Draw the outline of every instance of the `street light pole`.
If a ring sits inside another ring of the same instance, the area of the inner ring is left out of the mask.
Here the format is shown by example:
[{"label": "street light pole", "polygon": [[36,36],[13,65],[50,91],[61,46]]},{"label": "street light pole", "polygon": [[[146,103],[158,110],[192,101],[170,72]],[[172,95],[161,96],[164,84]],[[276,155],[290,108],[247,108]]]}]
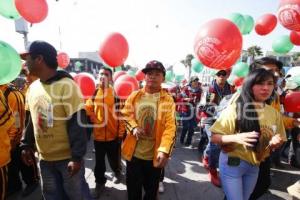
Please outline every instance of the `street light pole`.
[{"label": "street light pole", "polygon": [[27,21],[24,20],[24,18],[20,18],[20,19],[15,20],[15,28],[16,32],[17,32],[23,35],[24,43],[25,51],[28,47],[29,42],[28,39],[28,33],[29,33],[28,29],[28,25]]}]

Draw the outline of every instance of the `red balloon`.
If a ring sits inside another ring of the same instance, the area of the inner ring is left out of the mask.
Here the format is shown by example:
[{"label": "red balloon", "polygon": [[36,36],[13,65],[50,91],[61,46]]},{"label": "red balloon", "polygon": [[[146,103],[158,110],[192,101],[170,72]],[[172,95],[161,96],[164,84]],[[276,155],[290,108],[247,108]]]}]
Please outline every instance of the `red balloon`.
[{"label": "red balloon", "polygon": [[200,61],[205,65],[211,68],[218,69],[229,69],[239,58],[241,54],[242,48],[242,37],[241,33],[236,25],[232,22],[226,19],[220,19],[222,18],[212,20],[204,24],[200,29],[196,37],[194,45],[194,50],[195,54]]},{"label": "red balloon", "polygon": [[114,82],[121,76],[127,73],[124,71],[117,71],[119,72],[115,72],[113,76],[113,82]]},{"label": "red balloon", "polygon": [[65,68],[69,65],[70,61],[70,59],[68,55],[69,54],[63,53],[65,52],[60,52],[57,56],[58,67],[59,65],[61,68]]},{"label": "red balloon", "polygon": [[48,11],[48,5],[46,1],[47,0],[15,0],[15,4],[16,8],[21,16],[26,20],[31,23],[38,23],[42,21],[47,17]]},{"label": "red balloon", "polygon": [[278,18],[280,23],[286,28],[290,30],[299,31],[300,31],[300,0],[281,0],[280,3],[280,5],[278,11]]},{"label": "red balloon", "polygon": [[300,112],[300,93],[298,90],[297,92],[293,92],[289,93],[285,96],[284,103],[284,107],[286,112]]},{"label": "red balloon", "polygon": [[115,92],[119,98],[124,100],[127,99],[130,94],[134,91],[139,89],[138,80],[137,82],[136,78],[126,74],[119,77],[114,84],[114,88]]},{"label": "red balloon", "polygon": [[233,82],[236,87],[238,87],[242,85],[244,81],[244,77],[236,77]]},{"label": "red balloon", "polygon": [[91,74],[84,72],[77,74],[73,77],[74,80],[80,88],[82,93],[84,97],[84,99],[87,99],[91,97],[94,93],[96,89],[95,81],[93,76]]},{"label": "red balloon", "polygon": [[273,31],[275,28],[277,24],[277,19],[275,15],[271,14],[266,14],[262,16],[256,21],[255,28],[255,30],[258,35],[266,35]]},{"label": "red balloon", "polygon": [[138,81],[143,81],[145,77],[145,74],[141,71],[143,70],[139,70],[137,71],[135,76]]},{"label": "red balloon", "polygon": [[300,32],[292,31],[290,33],[290,40],[294,45],[298,45],[299,47],[300,43]]},{"label": "red balloon", "polygon": [[129,51],[129,47],[126,39],[122,34],[118,33],[111,33],[105,40],[101,45],[99,51],[99,55],[103,60],[106,64],[112,67],[116,67],[121,65],[124,63],[128,56]]}]

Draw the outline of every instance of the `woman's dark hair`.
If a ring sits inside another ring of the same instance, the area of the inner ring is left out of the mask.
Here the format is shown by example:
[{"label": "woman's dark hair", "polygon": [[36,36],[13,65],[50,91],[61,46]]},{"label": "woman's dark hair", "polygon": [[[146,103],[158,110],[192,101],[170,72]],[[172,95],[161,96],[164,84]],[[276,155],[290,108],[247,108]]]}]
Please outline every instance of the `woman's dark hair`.
[{"label": "woman's dark hair", "polygon": [[252,70],[245,79],[242,87],[240,96],[239,97],[236,102],[237,106],[237,110],[236,129],[239,132],[248,132],[253,131],[260,132],[260,128],[258,119],[258,115],[256,111],[253,102],[254,104],[254,96],[252,88],[255,84],[258,84],[268,80],[271,78],[274,82],[275,85],[275,78],[272,72],[262,68]]},{"label": "woman's dark hair", "polygon": [[113,72],[111,68],[103,66],[101,69],[102,69],[109,72],[111,77],[113,76]]}]

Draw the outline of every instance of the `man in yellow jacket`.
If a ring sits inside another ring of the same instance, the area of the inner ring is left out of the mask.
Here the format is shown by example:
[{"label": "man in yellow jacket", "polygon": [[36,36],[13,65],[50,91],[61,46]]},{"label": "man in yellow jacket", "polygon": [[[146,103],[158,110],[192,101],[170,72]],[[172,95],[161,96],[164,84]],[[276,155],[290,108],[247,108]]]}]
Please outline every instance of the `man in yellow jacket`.
[{"label": "man in yellow jacket", "polygon": [[7,177],[8,171],[8,165],[11,159],[10,156],[11,145],[10,144],[10,139],[8,135],[8,131],[10,130],[14,123],[15,122],[13,116],[9,107],[7,104],[2,92],[1,90],[0,93],[0,187],[0,200],[2,200],[6,199],[7,181],[8,181]]},{"label": "man in yellow jacket", "polygon": [[121,180],[121,167],[120,142],[122,138],[125,131],[124,126],[119,119],[117,112],[121,104],[120,100],[115,96],[113,88],[110,84],[112,81],[112,70],[108,68],[102,68],[99,72],[99,87],[96,91],[94,96],[87,100],[86,104],[86,108],[87,114],[90,118],[93,125],[94,144],[95,150],[95,164],[94,173],[95,177],[96,187],[92,194],[94,198],[98,198],[101,194],[105,186],[107,180],[105,176],[106,167],[105,162],[105,155],[107,155],[109,163],[115,175],[113,183],[119,183]]},{"label": "man in yellow jacket", "polygon": [[[8,133],[11,141],[11,161],[8,166],[8,195],[11,195],[16,192],[22,190],[22,184],[19,173],[21,172],[22,180],[26,183],[26,187],[22,193],[23,197],[27,196],[33,192],[37,188],[39,184],[39,177],[38,172],[37,163],[33,162],[33,165],[29,166],[25,165],[21,158],[21,152],[20,145],[22,134],[25,124],[25,97],[22,92],[18,90],[10,84],[3,84],[5,85],[0,85],[0,89],[3,93],[6,101],[11,110],[15,120],[14,126],[12,128]],[[33,161],[36,161],[33,154],[32,152],[32,157]]]},{"label": "man in yellow jacket", "polygon": [[127,160],[126,176],[126,180],[128,196],[128,200],[142,200],[142,187],[145,190],[144,199],[156,200],[157,196],[157,192],[162,168],[166,165],[176,140],[176,129],[175,108],[175,104],[172,97],[160,87],[165,78],[165,69],[161,62],[155,61],[150,61],[142,71],[145,73],[145,79],[146,83],[145,87],[131,94],[128,98],[122,111],[123,117],[126,126],[127,134],[122,146],[122,156]]}]

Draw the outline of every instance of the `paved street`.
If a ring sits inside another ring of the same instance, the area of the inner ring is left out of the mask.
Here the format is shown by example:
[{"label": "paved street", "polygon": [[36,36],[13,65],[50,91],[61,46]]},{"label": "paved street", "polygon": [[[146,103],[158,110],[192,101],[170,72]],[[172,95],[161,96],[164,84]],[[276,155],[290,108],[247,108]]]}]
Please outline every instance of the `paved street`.
[{"label": "paved street", "polygon": [[[196,133],[192,147],[186,147],[176,144],[172,157],[165,170],[165,193],[159,195],[159,200],[218,200],[218,199],[222,200],[224,196],[221,189],[214,186],[208,182],[206,170],[202,166],[198,159],[199,157],[197,148],[198,134]],[[269,193],[263,196],[260,200],[291,200],[286,191],[286,187],[290,185],[300,178],[300,171],[286,165],[286,170],[272,170],[273,175],[272,178],[272,185]],[[103,194],[99,199],[104,200],[126,200],[126,187],[124,182],[116,185],[111,182],[112,178],[112,173],[108,171],[107,175],[108,179],[107,186]],[[90,188],[94,188],[95,186],[92,169],[94,165],[94,154],[92,151],[92,141],[89,144],[89,149],[85,159],[86,161],[86,178],[89,184]],[[23,200],[41,200],[40,188],[33,194]],[[9,197],[9,200],[13,200],[22,199],[19,194]],[[123,167],[123,172],[125,172],[125,167]]]}]

